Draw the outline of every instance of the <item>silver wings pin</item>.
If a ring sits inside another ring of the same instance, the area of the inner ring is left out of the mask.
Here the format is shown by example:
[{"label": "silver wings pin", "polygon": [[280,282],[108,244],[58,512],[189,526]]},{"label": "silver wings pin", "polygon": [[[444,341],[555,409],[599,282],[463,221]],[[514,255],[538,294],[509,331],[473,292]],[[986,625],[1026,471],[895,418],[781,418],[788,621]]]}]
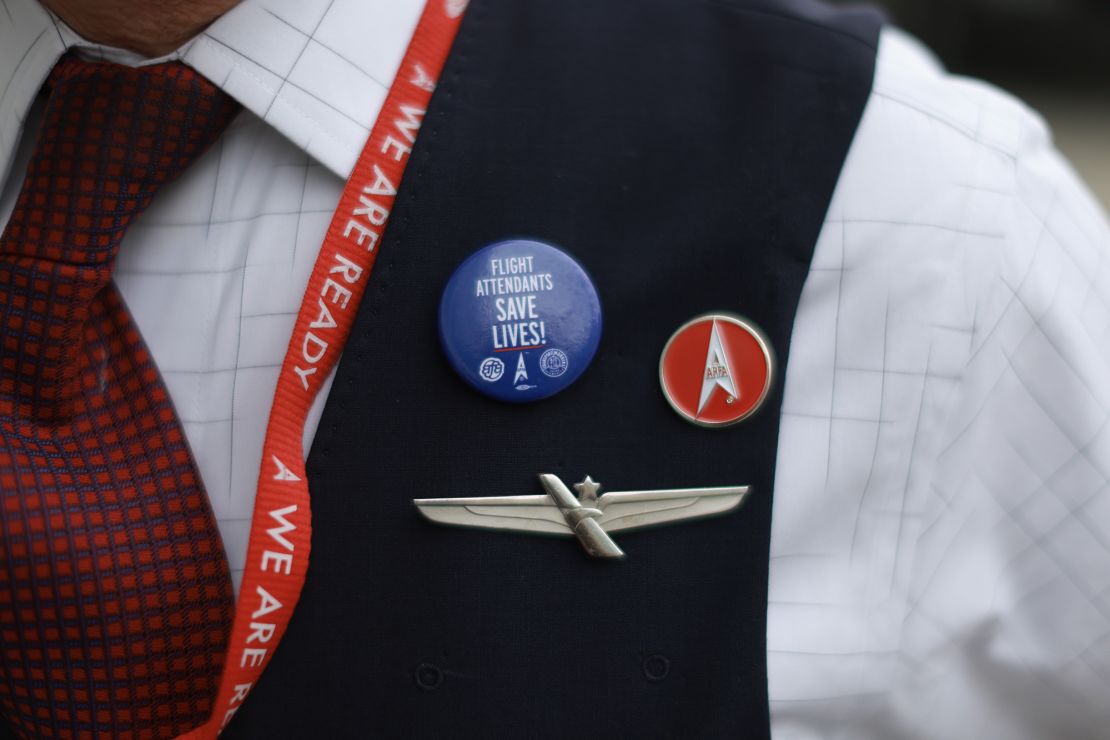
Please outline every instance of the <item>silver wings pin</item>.
[{"label": "silver wings pin", "polygon": [[725,514],[738,508],[750,492],[750,486],[609,492],[599,496],[600,485],[588,476],[573,487],[580,493],[577,498],[556,475],[542,474],[538,478],[547,494],[497,497],[414,499],[414,503],[422,515],[431,521],[447,525],[565,536],[576,536],[590,555],[605,558],[622,558],[625,554],[610,537],[609,533]]}]

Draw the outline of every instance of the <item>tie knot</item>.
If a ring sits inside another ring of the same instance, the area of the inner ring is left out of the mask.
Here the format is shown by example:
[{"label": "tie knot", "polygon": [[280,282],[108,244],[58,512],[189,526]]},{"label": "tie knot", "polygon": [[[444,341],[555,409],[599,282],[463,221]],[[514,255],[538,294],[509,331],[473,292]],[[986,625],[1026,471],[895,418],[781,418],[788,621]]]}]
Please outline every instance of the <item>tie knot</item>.
[{"label": "tie knot", "polygon": [[74,385],[78,358],[89,337],[85,329],[92,303],[108,289],[113,264],[126,229],[150,203],[158,189],[176,177],[217,139],[239,108],[227,95],[189,68],[175,61],[136,68],[66,56],[56,65],[48,81],[49,94],[44,119],[16,206],[0,239],[0,354],[5,370],[0,375],[0,409],[14,398],[30,403],[34,416],[59,418],[67,415],[78,388]]},{"label": "tie knot", "polygon": [[193,70],[175,61],[136,68],[66,56],[56,65],[49,79],[49,98],[40,137],[29,166],[21,198],[5,236],[2,252],[63,262],[110,267],[126,227],[148,206],[157,189],[177,176],[216,139],[238,110],[238,106],[225,94]]}]

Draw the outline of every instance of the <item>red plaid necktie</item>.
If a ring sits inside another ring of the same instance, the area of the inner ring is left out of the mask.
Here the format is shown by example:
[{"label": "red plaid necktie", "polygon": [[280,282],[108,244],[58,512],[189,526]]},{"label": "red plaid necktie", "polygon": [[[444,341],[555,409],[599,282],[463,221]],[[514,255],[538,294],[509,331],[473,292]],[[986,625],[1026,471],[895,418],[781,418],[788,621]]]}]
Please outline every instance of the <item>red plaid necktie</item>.
[{"label": "red plaid necktie", "polygon": [[163,381],[111,276],[120,240],[160,187],[170,181],[213,142],[239,109],[225,95],[185,66],[173,62],[136,69],[66,57],[51,73],[45,121],[13,215],[0,240],[0,704],[16,732],[32,738],[168,738],[201,724],[211,712],[231,623],[233,603],[227,562],[211,508]]}]

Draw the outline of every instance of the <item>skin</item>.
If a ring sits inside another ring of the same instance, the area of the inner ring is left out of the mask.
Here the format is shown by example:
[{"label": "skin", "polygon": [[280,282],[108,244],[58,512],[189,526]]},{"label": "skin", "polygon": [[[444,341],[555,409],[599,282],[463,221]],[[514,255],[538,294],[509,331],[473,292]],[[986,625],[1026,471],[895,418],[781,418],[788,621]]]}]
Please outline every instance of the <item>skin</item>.
[{"label": "skin", "polygon": [[158,57],[174,51],[240,1],[238,0],[40,0],[43,5],[58,16],[84,38],[95,43],[127,49],[149,57]]}]

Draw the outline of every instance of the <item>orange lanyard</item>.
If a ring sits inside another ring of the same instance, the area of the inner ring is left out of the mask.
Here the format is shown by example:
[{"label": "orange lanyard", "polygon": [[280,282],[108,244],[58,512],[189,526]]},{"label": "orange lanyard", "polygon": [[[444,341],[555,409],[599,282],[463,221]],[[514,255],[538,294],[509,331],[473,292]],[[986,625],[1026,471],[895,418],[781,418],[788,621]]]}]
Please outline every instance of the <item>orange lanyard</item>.
[{"label": "orange lanyard", "polygon": [[278,646],[302,590],[309,559],[311,527],[310,496],[302,456],[302,442],[308,411],[335,365],[346,342],[377,255],[377,249],[396,198],[396,192],[432,94],[461,21],[463,3],[456,0],[429,0],[365,147],[347,183],[311,275],[280,374],[264,442],[262,464],[253,513],[246,565],[213,716],[205,725],[181,736],[180,740],[212,740],[226,726],[247,697]]}]

